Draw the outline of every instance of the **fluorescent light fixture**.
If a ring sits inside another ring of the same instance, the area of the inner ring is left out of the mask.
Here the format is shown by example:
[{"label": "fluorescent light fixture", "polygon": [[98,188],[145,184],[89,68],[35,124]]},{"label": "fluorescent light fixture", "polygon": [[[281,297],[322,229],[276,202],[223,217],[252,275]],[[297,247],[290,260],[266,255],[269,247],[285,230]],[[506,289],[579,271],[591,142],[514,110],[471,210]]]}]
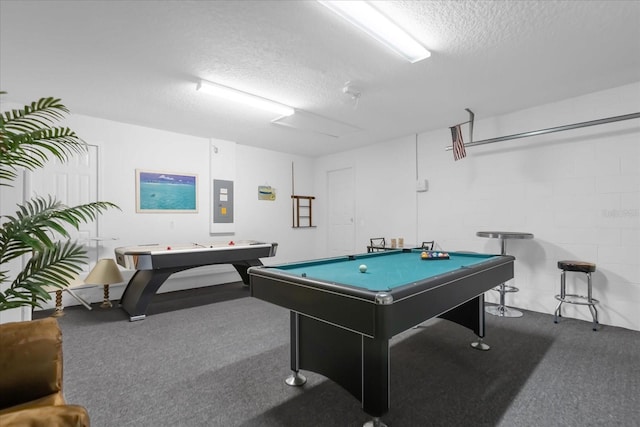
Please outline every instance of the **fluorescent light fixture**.
[{"label": "fluorescent light fixture", "polygon": [[279,114],[283,116],[289,116],[295,114],[295,109],[291,107],[265,98],[212,82],[200,80],[197,85],[196,90],[226,99],[231,101],[240,103],[257,108]]},{"label": "fluorescent light fixture", "polygon": [[414,63],[431,56],[430,52],[410,35],[365,1],[322,1],[318,0],[319,3],[331,10],[396,52],[403,56],[412,63]]}]

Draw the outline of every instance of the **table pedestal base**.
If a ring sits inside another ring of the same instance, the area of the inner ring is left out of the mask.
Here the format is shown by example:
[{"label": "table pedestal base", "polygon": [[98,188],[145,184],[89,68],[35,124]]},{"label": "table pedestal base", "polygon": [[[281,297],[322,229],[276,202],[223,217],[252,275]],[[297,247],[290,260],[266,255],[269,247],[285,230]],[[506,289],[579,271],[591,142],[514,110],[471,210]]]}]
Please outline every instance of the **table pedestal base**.
[{"label": "table pedestal base", "polygon": [[490,314],[503,317],[522,317],[523,313],[515,309],[507,307],[505,301],[505,297],[507,293],[518,292],[518,288],[514,286],[508,285],[506,283],[502,283],[502,284],[493,290],[497,291],[500,295],[499,305],[495,306],[486,307],[485,311]]},{"label": "table pedestal base", "polygon": [[503,305],[494,306],[486,307],[485,311],[490,314],[503,317],[522,317],[523,313],[515,309],[507,307]]}]

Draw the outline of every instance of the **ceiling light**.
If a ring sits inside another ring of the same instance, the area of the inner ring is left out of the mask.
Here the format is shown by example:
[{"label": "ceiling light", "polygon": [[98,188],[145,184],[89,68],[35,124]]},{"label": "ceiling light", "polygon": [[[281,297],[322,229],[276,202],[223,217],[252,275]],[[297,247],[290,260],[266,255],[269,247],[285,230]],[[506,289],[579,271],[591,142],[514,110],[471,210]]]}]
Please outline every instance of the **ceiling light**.
[{"label": "ceiling light", "polygon": [[285,116],[289,116],[295,114],[295,109],[291,107],[268,99],[219,84],[203,80],[200,80],[197,85],[196,90],[200,91],[229,100],[264,110],[276,113]]},{"label": "ceiling light", "polygon": [[388,47],[400,54],[412,63],[417,62],[430,56],[430,52],[419,43],[410,35],[365,1],[319,1],[318,2],[358,27]]}]

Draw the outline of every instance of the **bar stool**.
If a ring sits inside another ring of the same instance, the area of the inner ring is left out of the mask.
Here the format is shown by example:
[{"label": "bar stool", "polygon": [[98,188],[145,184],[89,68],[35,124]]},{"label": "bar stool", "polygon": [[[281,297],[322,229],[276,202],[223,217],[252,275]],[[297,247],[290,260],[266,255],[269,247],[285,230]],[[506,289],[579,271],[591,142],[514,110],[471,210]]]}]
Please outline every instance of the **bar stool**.
[{"label": "bar stool", "polygon": [[[561,308],[563,303],[575,304],[588,306],[593,318],[593,330],[596,331],[598,323],[598,314],[595,306],[599,301],[592,297],[592,273],[596,271],[596,265],[590,262],[562,260],[557,263],[558,268],[562,270],[561,277],[561,281],[560,294],[555,297],[559,302],[555,310],[554,317],[554,323],[558,323],[558,318],[562,317]],[[577,272],[586,274],[587,278],[587,296],[583,296],[576,294],[566,294],[566,272]]]}]

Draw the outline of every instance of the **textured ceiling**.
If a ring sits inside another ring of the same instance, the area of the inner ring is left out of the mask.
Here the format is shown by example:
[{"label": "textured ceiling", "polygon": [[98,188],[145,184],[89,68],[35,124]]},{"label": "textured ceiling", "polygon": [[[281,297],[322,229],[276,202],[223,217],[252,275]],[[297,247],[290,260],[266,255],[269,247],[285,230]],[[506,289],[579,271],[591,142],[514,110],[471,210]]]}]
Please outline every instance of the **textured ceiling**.
[{"label": "textured ceiling", "polygon": [[[198,136],[231,140],[241,144],[311,156],[319,156],[419,132],[450,126],[468,118],[464,108],[473,109],[478,119],[613,87],[640,80],[640,1],[394,1],[372,2],[377,8],[402,25],[432,52],[432,57],[412,65],[313,1],[0,1],[0,89],[9,92],[2,100],[25,104],[45,95],[59,97],[75,113]],[[338,138],[272,124],[275,115],[219,101],[194,90],[200,78],[229,85],[270,98],[313,114],[361,129]],[[348,80],[362,92],[357,104],[341,90]]]}]

